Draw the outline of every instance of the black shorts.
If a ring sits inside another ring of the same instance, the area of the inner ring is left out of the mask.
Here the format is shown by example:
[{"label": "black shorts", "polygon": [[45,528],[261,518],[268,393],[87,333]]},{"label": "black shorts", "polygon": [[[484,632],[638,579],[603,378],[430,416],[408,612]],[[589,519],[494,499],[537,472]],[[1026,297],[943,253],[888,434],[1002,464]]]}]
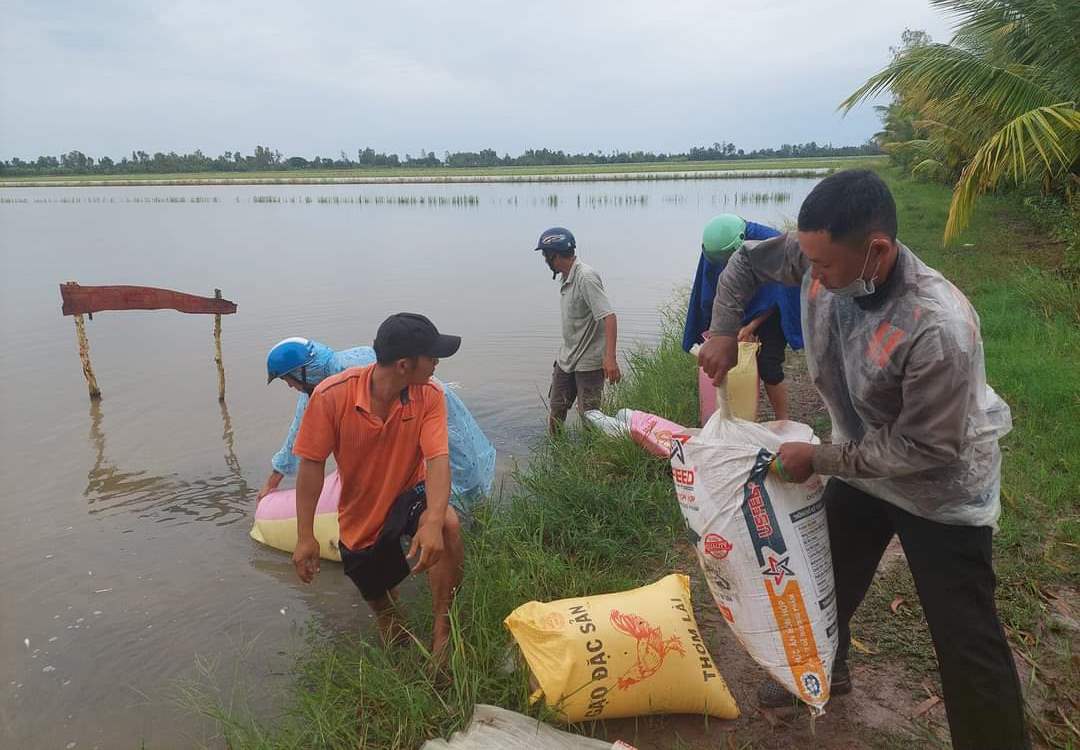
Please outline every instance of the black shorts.
[{"label": "black shorts", "polygon": [[345,574],[354,582],[364,599],[370,601],[381,599],[405,579],[411,573],[403,547],[403,538],[415,535],[421,514],[427,509],[425,484],[421,483],[396,498],[376,541],[372,546],[352,551],[339,541],[339,548]]},{"label": "black shorts", "polygon": [[758,352],[757,361],[759,377],[768,385],[776,385],[784,381],[785,377],[783,367],[787,342],[782,328],[780,311],[774,308],[772,313],[759,327],[756,333],[761,345]]}]

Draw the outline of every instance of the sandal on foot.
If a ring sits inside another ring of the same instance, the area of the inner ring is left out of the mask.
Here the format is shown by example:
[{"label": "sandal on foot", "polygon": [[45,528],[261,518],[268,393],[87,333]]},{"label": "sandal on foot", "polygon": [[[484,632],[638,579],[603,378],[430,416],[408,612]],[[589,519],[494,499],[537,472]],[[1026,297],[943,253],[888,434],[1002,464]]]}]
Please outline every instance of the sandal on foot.
[{"label": "sandal on foot", "polygon": [[[760,685],[757,692],[758,703],[763,708],[776,708],[791,707],[803,702],[780,684],[770,678]],[[846,664],[835,665],[830,688],[830,696],[849,694],[853,688],[850,672]]]}]

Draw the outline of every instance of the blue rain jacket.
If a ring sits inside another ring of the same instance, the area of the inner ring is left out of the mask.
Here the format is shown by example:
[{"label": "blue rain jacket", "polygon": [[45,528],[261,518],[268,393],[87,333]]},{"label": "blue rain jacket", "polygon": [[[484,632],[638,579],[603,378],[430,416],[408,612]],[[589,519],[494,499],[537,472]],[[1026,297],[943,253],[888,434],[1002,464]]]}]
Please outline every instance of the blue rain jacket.
[{"label": "blue rain jacket", "polygon": [[[448,420],[448,439],[452,478],[452,496],[465,499],[475,499],[480,495],[490,493],[494,479],[496,451],[464,404],[454,391],[439,381],[446,397]],[[311,341],[314,351],[314,360],[306,366],[307,382],[314,384],[349,368],[374,364],[377,358],[372,347],[365,346],[336,351],[318,342]],[[299,466],[299,458],[291,451],[309,400],[308,394],[300,394],[293,419],[282,447],[272,458],[273,469],[286,476],[295,476]]]},{"label": "blue rain jacket", "polygon": [[[718,277],[726,264],[713,264],[701,253],[692,288],[684,331],[683,349],[688,352],[694,345],[703,342],[702,334],[709,329]],[[779,308],[782,329],[789,346],[795,350],[803,348],[801,325],[800,288],[771,283],[762,286],[748,304],[742,322],[744,326],[760,314],[775,306]],[[746,221],[746,240],[758,241],[777,236],[782,233],[768,226]]]}]

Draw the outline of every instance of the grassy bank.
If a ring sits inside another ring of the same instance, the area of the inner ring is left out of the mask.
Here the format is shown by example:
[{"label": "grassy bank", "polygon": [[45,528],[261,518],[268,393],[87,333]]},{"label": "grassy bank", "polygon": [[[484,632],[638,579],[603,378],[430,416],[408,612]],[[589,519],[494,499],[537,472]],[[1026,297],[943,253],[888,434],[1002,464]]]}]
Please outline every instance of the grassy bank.
[{"label": "grassy bank", "polygon": [[[227,707],[194,694],[188,698],[219,718],[230,748],[416,748],[426,739],[466,725],[475,702],[487,702],[521,711],[528,710],[528,677],[515,661],[502,620],[516,606],[533,599],[552,599],[629,588],[654,579],[676,566],[676,543],[684,534],[680,513],[672,498],[672,485],[666,461],[648,459],[629,441],[572,434],[539,446],[518,478],[520,488],[497,509],[480,508],[467,538],[465,581],[455,602],[455,647],[451,663],[453,686],[445,691],[437,690],[421,647],[389,653],[358,638],[311,639],[310,650],[300,657],[295,695],[287,700],[279,725],[267,729],[245,715],[241,707]],[[616,393],[612,406],[633,405],[692,422],[696,405],[692,367],[672,328],[656,352],[631,356],[629,382]],[[423,596],[408,609],[419,640],[426,643],[430,629],[427,600]]]},{"label": "grassy bank", "polygon": [[[358,639],[312,637],[309,649],[299,657],[294,692],[284,698],[278,722],[269,727],[247,717],[241,708],[201,696],[202,708],[217,717],[232,748],[415,748],[432,735],[444,735],[466,723],[475,702],[487,702],[526,712],[528,677],[518,663],[501,619],[522,602],[618,590],[646,583],[686,564],[677,550],[685,534],[665,461],[650,458],[630,443],[594,435],[571,435],[537,447],[514,492],[497,511],[481,510],[468,537],[465,584],[456,603],[452,687],[436,690],[420,648],[387,653]],[[1071,735],[1065,716],[1074,716],[1079,695],[1067,623],[1053,617],[1080,582],[1080,527],[1076,485],[1080,470],[1080,337],[1069,280],[1060,274],[1064,246],[1035,231],[1016,200],[997,198],[981,201],[971,228],[954,249],[939,245],[950,196],[945,187],[899,180],[886,171],[898,202],[902,240],[967,292],[981,314],[989,380],[1013,408],[1015,429],[1004,441],[1003,512],[996,548],[1002,615],[1028,675],[1027,689],[1036,733],[1046,744],[1065,746]],[[855,658],[889,673],[908,673],[911,692],[921,693],[921,680],[934,674],[932,652],[906,567],[898,564],[876,582],[853,627],[865,650]],[[656,350],[631,355],[628,380],[613,395],[611,407],[632,406],[692,425],[696,412],[696,389],[691,361],[678,347],[680,321],[673,320]],[[421,643],[427,639],[426,601],[408,609]],[[907,601],[894,615],[889,605],[899,595]],[[711,747],[722,741],[719,733],[706,744],[686,747]],[[846,746],[867,746],[856,739]]]},{"label": "grassy bank", "polygon": [[352,181],[381,180],[406,182],[423,180],[462,181],[478,177],[546,181],[559,181],[560,177],[591,175],[601,178],[605,175],[624,174],[652,174],[662,178],[665,173],[702,172],[759,172],[765,170],[775,170],[797,174],[797,170],[850,168],[856,166],[876,166],[884,163],[884,157],[834,157],[704,162],[675,161],[648,163],[518,167],[458,168],[371,168],[335,170],[313,169],[248,172],[223,172],[156,174],[74,175],[5,177],[0,180],[0,186],[9,187],[46,185],[57,186],[148,184],[321,184]]},{"label": "grassy bank", "polygon": [[[1062,271],[1065,245],[1036,230],[1022,206],[1013,198],[987,198],[981,202],[972,225],[956,246],[943,249],[940,240],[950,193],[945,186],[919,184],[891,179],[901,217],[902,239],[964,291],[976,306],[981,318],[988,380],[1013,408],[1014,429],[1004,440],[1001,534],[996,539],[1003,579],[1035,577],[1042,580],[1080,580],[1080,504],[1080,366],[1080,320],[1076,316],[1076,286]],[[1022,601],[1020,580],[1013,580],[1014,590],[1004,587],[1010,601]],[[1011,611],[1019,627],[1034,624],[1019,611]]]},{"label": "grassy bank", "polygon": [[[954,247],[942,248],[941,239],[951,192],[946,186],[912,182],[886,170],[899,210],[901,239],[966,293],[980,314],[988,380],[1011,407],[1015,427],[1002,442],[1003,452],[1000,533],[994,538],[999,608],[1023,674],[1035,737],[1051,746],[1076,746],[1080,735],[1063,720],[1066,715],[1075,726],[1080,690],[1072,649],[1076,639],[1076,588],[1080,583],[1080,318],[1077,313],[1080,291],[1067,267],[1067,240],[1048,233],[1052,227],[1036,222],[1018,196],[980,198],[971,226]],[[915,674],[935,671],[933,650],[907,567],[899,564],[876,583],[853,628],[858,638],[882,657],[900,660]],[[889,606],[898,596],[905,600],[895,615]]]}]

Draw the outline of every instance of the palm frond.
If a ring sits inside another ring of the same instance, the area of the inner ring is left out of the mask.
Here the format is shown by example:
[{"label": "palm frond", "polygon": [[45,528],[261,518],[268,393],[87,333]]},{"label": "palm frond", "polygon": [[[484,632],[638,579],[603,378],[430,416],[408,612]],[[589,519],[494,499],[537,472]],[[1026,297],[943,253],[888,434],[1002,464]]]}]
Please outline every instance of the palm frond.
[{"label": "palm frond", "polygon": [[916,176],[957,177],[944,239],[952,240],[969,221],[976,197],[1008,179],[1018,182],[1040,179],[1044,190],[1057,189],[1067,193],[1080,184],[1080,119],[1076,108],[1080,92],[1080,0],[930,0],[934,6],[952,15],[956,23],[952,44],[907,44],[888,66],[869,79],[838,106],[843,112],[889,89],[894,94],[890,104],[876,109],[884,126],[877,138],[895,161]]},{"label": "palm frond", "polygon": [[1011,120],[981,146],[964,169],[955,187],[944,237],[946,243],[952,241],[969,222],[977,196],[997,186],[1004,178],[1009,177],[1018,182],[1043,174],[1053,177],[1069,171],[1080,157],[1080,115],[1075,102],[1063,102],[1034,109]]},{"label": "palm frond", "polygon": [[932,119],[924,119],[913,122],[915,126],[921,129],[931,130],[944,132],[958,138],[966,136],[964,131],[947,123]]},{"label": "palm frond", "polygon": [[870,79],[838,106],[846,113],[860,102],[886,90],[924,92],[933,99],[944,99],[956,96],[963,96],[974,105],[988,108],[1010,118],[1039,107],[1051,105],[1062,100],[1060,95],[1025,76],[1025,69],[1014,66],[1003,67],[991,64],[968,51],[942,44],[931,44],[911,49]]},{"label": "palm frond", "polygon": [[935,136],[962,154],[964,159],[970,157],[981,144],[1008,121],[997,112],[985,107],[974,104],[966,98],[958,95],[944,99],[928,101],[921,110],[921,117],[925,120],[941,124],[933,129]]},{"label": "palm frond", "polygon": [[925,159],[912,167],[911,172],[912,176],[917,177],[934,178],[947,174],[947,167],[939,161],[934,159]]},{"label": "palm frond", "polygon": [[1074,0],[930,0],[932,4],[956,18],[956,28],[952,44],[997,59],[1006,59],[1053,73],[1049,77],[1059,81],[1061,88],[1055,88],[1062,93],[1080,90],[1080,15],[1080,5]]}]

